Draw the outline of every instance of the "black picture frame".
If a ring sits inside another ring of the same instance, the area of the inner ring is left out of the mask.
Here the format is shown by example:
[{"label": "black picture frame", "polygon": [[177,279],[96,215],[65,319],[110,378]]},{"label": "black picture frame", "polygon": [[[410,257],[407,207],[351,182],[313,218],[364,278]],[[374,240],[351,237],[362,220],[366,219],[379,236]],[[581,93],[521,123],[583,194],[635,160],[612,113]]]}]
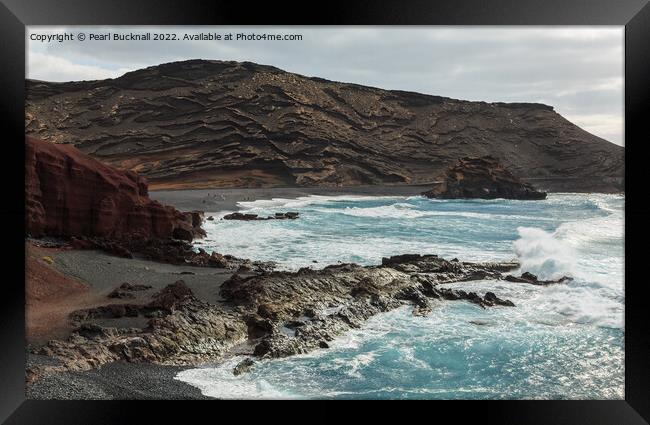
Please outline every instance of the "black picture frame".
[{"label": "black picture frame", "polygon": [[[3,162],[1,168],[4,197],[0,209],[4,238],[4,281],[0,286],[0,336],[0,420],[10,424],[36,424],[151,423],[155,417],[172,418],[174,412],[220,414],[231,407],[194,403],[181,409],[176,403],[149,402],[144,410],[139,403],[120,401],[38,401],[25,399],[24,272],[24,182],[18,177],[24,170],[24,144],[25,25],[149,25],[225,25],[270,24],[279,25],[625,25],[625,147],[626,167],[625,228],[625,401],[480,401],[444,402],[419,407],[436,417],[504,424],[647,424],[650,420],[650,332],[646,293],[647,279],[643,280],[650,213],[645,187],[648,135],[644,120],[650,108],[650,7],[647,0],[551,0],[547,1],[521,0],[458,0],[447,2],[413,1],[331,1],[320,4],[304,2],[256,2],[131,0],[104,1],[96,0],[0,0],[0,78],[2,90],[0,108]],[[232,413],[246,413],[246,420],[270,414],[270,409],[243,409],[232,407]],[[376,413],[395,409],[385,403],[375,404],[369,409]]]}]

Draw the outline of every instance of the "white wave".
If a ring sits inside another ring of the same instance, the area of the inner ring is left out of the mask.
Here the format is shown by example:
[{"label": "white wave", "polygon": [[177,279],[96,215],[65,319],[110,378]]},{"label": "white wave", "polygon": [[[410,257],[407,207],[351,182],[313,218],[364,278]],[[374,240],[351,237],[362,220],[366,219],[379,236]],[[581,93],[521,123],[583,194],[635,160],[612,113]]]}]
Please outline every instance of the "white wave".
[{"label": "white wave", "polygon": [[[608,242],[620,242],[624,233],[624,219],[621,211],[613,211],[610,215],[603,217],[596,217],[578,221],[567,222],[560,225],[556,231],[558,237],[577,247],[584,246],[590,244]],[[620,244],[621,248],[624,246]]]},{"label": "white wave", "polygon": [[244,358],[240,357],[235,357],[226,361],[217,367],[190,369],[179,372],[174,379],[184,382],[200,389],[203,395],[220,399],[292,399],[299,398],[299,394],[293,394],[289,392],[280,390],[261,377],[254,377],[251,373],[235,376],[232,371],[235,366]]},{"label": "white wave", "polygon": [[374,207],[347,207],[340,211],[342,214],[356,217],[377,218],[414,218],[425,217],[431,215],[429,212],[423,211],[419,211],[413,208],[413,205],[405,203],[394,203],[396,204]]},{"label": "white wave", "polygon": [[350,202],[370,200],[391,199],[405,199],[405,197],[387,196],[347,195],[326,196],[324,195],[310,195],[296,198],[274,198],[267,200],[241,201],[236,204],[241,208],[245,210],[275,208],[300,208],[315,204],[322,204],[330,202]]},{"label": "white wave", "polygon": [[352,359],[343,361],[340,359],[335,359],[345,364],[346,368],[350,367],[345,373],[349,376],[356,378],[362,378],[362,370],[369,365],[374,361],[376,357],[376,353],[372,352],[364,352],[366,353],[361,353],[353,357]]},{"label": "white wave", "polygon": [[575,253],[571,247],[559,239],[552,233],[547,232],[542,229],[529,227],[517,227],[519,239],[514,242],[514,249],[521,265],[522,272],[530,272],[536,275],[541,279],[556,279],[566,275],[571,275],[576,261],[576,257]]},{"label": "white wave", "polygon": [[373,207],[347,207],[339,212],[345,215],[369,218],[395,218],[399,219],[404,218],[443,217],[452,217],[482,219],[486,220],[493,219],[520,220],[527,220],[546,221],[551,219],[543,217],[515,215],[509,214],[499,214],[479,212],[447,211],[441,211],[421,210],[415,205],[404,203],[395,203],[395,204]]}]

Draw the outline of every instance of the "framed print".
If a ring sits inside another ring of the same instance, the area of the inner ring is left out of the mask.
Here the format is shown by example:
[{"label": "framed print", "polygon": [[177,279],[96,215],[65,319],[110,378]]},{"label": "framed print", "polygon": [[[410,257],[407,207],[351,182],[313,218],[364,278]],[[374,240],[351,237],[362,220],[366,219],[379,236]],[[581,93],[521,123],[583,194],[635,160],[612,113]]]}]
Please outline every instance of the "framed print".
[{"label": "framed print", "polygon": [[[6,2],[2,6],[4,166],[8,282],[4,287],[1,418],[8,423],[132,423],[179,410],[171,403],[156,403],[155,414],[134,401],[389,400],[447,401],[434,406],[462,419],[496,423],[644,424],[648,422],[648,332],[643,262],[646,236],[644,121],[648,105],[650,7],[644,1],[484,2],[338,2],[323,4],[315,15],[298,2],[255,6],[222,2]],[[191,403],[182,412],[213,410],[212,404]]]}]

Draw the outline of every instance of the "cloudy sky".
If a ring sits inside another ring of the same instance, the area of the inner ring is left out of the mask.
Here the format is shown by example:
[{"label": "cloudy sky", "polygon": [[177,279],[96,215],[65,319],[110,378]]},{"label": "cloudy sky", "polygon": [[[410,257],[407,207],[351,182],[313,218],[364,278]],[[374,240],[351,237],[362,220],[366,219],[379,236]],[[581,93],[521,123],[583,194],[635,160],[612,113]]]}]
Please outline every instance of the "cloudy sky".
[{"label": "cloudy sky", "polygon": [[[46,81],[63,81],[113,78],[129,71],[166,62],[196,58],[247,61],[271,65],[300,74],[391,89],[406,90],[470,100],[514,102],[539,102],[551,105],[565,117],[590,132],[617,144],[623,145],[623,46],[624,36],[623,27],[122,27],[45,27],[33,26],[28,28],[27,77]],[[209,33],[226,34],[301,34],[302,41],[88,41],[91,33],[147,33],[187,34]],[[51,35],[73,33],[75,41],[45,42],[30,40],[37,35]],[[81,42],[76,38],[82,31],[87,39]]]}]

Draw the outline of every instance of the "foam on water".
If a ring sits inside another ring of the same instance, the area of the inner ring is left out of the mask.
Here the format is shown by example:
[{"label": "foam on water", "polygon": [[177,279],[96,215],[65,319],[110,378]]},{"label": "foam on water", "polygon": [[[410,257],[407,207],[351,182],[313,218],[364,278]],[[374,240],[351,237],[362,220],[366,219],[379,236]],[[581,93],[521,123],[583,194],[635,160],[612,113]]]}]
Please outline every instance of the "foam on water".
[{"label": "foam on water", "polygon": [[431,253],[468,260],[505,260],[516,258],[522,263],[521,271],[529,271],[545,279],[569,274],[575,279],[568,284],[543,287],[502,281],[463,282],[449,285],[482,293],[491,291],[514,302],[516,307],[482,309],[466,302],[439,302],[428,317],[413,317],[408,307],[375,316],[361,329],[351,331],[332,342],[329,349],[283,359],[259,362],[250,373],[234,376],[231,370],[242,358],[232,359],[215,367],[192,369],[180,373],[176,378],[199,387],[204,394],[219,398],[605,398],[623,398],[623,324],[624,302],[623,279],[623,196],[612,195],[574,194],[551,194],[546,201],[536,202],[498,200],[456,201],[429,200],[421,197],[314,197],[241,203],[249,211],[262,214],[291,210],[300,211],[300,219],[258,222],[207,221],[208,241],[202,247],[249,258],[278,261],[284,268],[319,267],[335,262],[379,263],[384,256],[413,252]]},{"label": "foam on water", "polygon": [[527,227],[518,227],[517,231],[519,235],[519,239],[514,242],[514,249],[520,263],[522,271],[530,272],[536,275],[541,279],[557,279],[565,275],[572,275],[576,255],[570,246],[562,241],[553,233],[547,232],[542,229]]}]

